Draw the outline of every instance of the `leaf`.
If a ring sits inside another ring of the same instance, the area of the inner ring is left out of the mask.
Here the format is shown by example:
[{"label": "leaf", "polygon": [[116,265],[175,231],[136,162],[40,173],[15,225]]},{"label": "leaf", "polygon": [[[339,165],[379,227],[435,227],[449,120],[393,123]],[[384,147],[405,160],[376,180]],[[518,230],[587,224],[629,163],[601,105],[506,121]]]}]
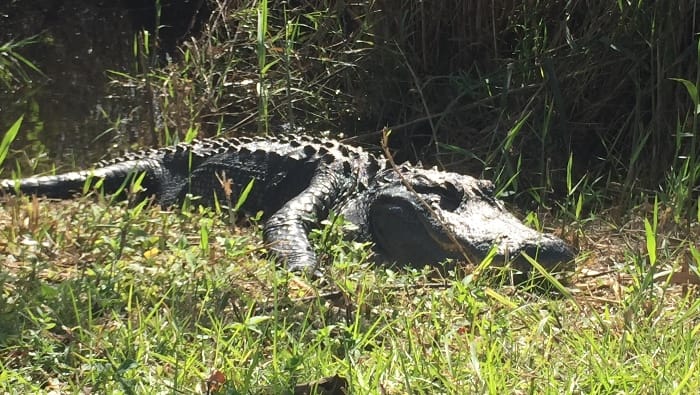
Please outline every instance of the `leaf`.
[{"label": "leaf", "polygon": [[581,216],[583,205],[583,194],[579,194],[578,197],[576,206],[575,211],[575,217],[577,220],[581,218]]},{"label": "leaf", "polygon": [[157,256],[160,252],[160,250],[156,247],[154,247],[144,252],[144,254],[143,254],[146,259],[151,259]]},{"label": "leaf", "polygon": [[130,188],[130,192],[131,194],[135,194],[144,191],[145,189],[142,185],[144,179],[146,175],[146,172],[143,172],[137,176],[132,183]]},{"label": "leaf", "polygon": [[20,127],[23,120],[23,115],[13,123],[13,124],[7,131],[5,135],[0,143],[0,165],[3,163],[9,150],[9,145],[13,142],[17,135]]},{"label": "leaf", "polygon": [[567,163],[566,182],[567,188],[567,192],[570,196],[573,192],[573,184],[572,180],[573,164],[573,154],[570,154]]},{"label": "leaf", "polygon": [[264,322],[268,321],[273,317],[269,316],[253,316],[246,320],[246,324],[249,328],[250,327],[256,326]]},{"label": "leaf", "polygon": [[198,129],[194,127],[189,127],[184,138],[184,142],[189,143],[190,143],[197,137],[198,133]]},{"label": "leaf", "polygon": [[243,205],[247,199],[253,187],[255,179],[251,178],[250,182],[248,183],[239,196],[235,206],[234,209],[235,212],[238,212]]},{"label": "leaf", "polygon": [[508,297],[497,292],[491,288],[487,287],[484,292],[488,296],[496,300],[501,304],[510,308],[515,309],[519,306]]},{"label": "leaf", "polygon": [[[573,300],[573,297],[570,291],[557,279],[546,269],[538,262],[532,257],[525,253],[520,253],[532,266],[539,274],[547,280],[549,284],[550,284],[565,297],[569,299]],[[577,309],[579,307],[576,303]]]},{"label": "leaf", "polygon": [[503,146],[503,151],[506,152],[510,150],[513,145],[515,138],[519,133],[532,113],[533,112],[528,112],[525,116],[520,119],[507,133],[506,140]]},{"label": "leaf", "polygon": [[644,223],[646,238],[646,243],[647,249],[649,256],[649,260],[652,266],[656,261],[656,240],[655,233],[649,220],[645,218]]},{"label": "leaf", "polygon": [[700,249],[698,249],[691,245],[690,248],[691,255],[693,258],[695,262],[695,267],[700,266]]},{"label": "leaf", "polygon": [[685,87],[693,102],[695,106],[695,114],[700,114],[700,98],[698,94],[697,86],[690,81],[684,79],[676,78],[671,78],[671,80],[676,81],[682,83]]},{"label": "leaf", "polygon": [[234,323],[232,326],[237,330],[246,330],[254,332],[262,335],[262,331],[257,327],[261,324],[273,318],[269,316],[252,316],[254,317],[247,318],[245,322],[241,323]]}]

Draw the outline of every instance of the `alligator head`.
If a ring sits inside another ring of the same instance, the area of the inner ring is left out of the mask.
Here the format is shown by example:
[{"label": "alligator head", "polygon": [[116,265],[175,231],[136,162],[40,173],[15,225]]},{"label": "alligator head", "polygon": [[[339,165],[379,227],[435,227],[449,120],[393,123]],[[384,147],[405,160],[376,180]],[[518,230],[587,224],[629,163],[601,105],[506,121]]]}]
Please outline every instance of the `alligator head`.
[{"label": "alligator head", "polygon": [[447,259],[466,260],[479,264],[493,248],[496,254],[495,259],[498,263],[512,262],[515,268],[525,271],[531,266],[522,255],[527,254],[549,270],[561,269],[574,260],[574,253],[566,243],[557,237],[541,233],[528,227],[505,209],[501,201],[494,197],[494,188],[491,182],[455,173],[404,166],[397,170],[389,169],[377,174],[366,192],[347,203],[339,210],[347,220],[357,226],[358,236],[375,241],[377,251],[382,259],[399,263],[418,265],[439,263]]}]

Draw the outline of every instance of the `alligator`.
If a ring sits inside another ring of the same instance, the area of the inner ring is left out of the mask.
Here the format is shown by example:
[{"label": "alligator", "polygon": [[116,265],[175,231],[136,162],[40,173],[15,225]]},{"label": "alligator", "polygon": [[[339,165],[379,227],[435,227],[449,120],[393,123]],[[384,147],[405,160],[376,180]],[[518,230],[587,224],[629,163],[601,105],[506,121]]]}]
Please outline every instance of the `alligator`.
[{"label": "alligator", "polygon": [[87,187],[98,187],[107,194],[123,193],[126,184],[138,182],[141,197],[152,196],[164,208],[183,202],[186,198],[196,196],[201,205],[231,204],[246,190],[242,211],[249,214],[264,212],[263,237],[270,254],[290,271],[322,276],[316,255],[308,237],[310,231],[333,213],[339,214],[352,225],[348,237],[361,241],[372,241],[378,260],[403,265],[423,266],[452,260],[478,263],[488,255],[500,263],[511,262],[522,270],[529,267],[527,255],[549,270],[570,266],[574,258],[574,251],[560,238],[531,229],[506,210],[502,202],[494,196],[494,186],[490,181],[456,173],[424,168],[406,163],[399,165],[388,159],[333,139],[296,135],[272,137],[222,137],[196,140],[168,147],[129,153],[117,159],[99,162],[91,169],[55,175],[0,180],[0,194],[28,194],[62,199],[74,197]]}]

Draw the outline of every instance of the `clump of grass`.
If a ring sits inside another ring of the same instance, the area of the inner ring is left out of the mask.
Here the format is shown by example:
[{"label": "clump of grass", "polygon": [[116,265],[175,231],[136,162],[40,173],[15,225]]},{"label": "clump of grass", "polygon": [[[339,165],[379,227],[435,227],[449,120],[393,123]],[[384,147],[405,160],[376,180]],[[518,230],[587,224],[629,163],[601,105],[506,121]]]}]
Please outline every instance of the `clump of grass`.
[{"label": "clump of grass", "polygon": [[35,36],[19,40],[13,40],[0,44],[0,80],[6,89],[10,89],[19,84],[26,84],[32,80],[31,74],[43,75],[39,68],[30,60],[26,58],[20,53],[21,49],[37,42],[39,38]]}]

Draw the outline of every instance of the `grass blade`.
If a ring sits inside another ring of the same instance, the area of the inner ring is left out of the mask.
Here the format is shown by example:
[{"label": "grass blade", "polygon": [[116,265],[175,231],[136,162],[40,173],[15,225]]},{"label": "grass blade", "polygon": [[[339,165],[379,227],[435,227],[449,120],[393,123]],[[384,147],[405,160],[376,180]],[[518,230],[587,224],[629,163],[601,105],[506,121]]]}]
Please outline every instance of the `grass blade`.
[{"label": "grass blade", "polygon": [[644,220],[644,224],[646,240],[647,251],[649,255],[649,260],[652,266],[656,263],[656,241],[655,232],[649,220],[645,218]]},{"label": "grass blade", "polygon": [[237,200],[236,204],[234,208],[234,212],[238,212],[243,205],[247,199],[249,194],[251,191],[254,184],[255,179],[253,177],[243,190]]},{"label": "grass blade", "polygon": [[13,124],[7,131],[5,135],[0,143],[0,166],[3,163],[9,151],[9,147],[16,137],[18,133],[20,127],[23,120],[23,114]]}]

